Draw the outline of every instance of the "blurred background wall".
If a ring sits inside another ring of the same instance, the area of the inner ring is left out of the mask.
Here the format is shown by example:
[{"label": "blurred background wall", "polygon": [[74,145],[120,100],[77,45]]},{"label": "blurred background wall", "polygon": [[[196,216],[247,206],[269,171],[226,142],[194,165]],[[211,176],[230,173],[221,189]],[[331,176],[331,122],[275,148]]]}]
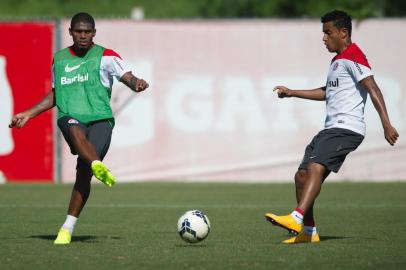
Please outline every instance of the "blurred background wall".
[{"label": "blurred background wall", "polygon": [[[54,115],[50,112],[33,121],[24,129],[11,131],[4,127],[12,113],[16,113],[37,102],[49,88],[51,51],[71,45],[71,38],[68,33],[69,17],[79,11],[88,11],[96,17],[96,42],[119,53],[133,68],[136,75],[150,81],[150,90],[140,94],[134,94],[119,82],[114,84],[112,101],[116,122],[112,144],[106,162],[121,181],[233,181],[246,182],[291,181],[308,142],[323,127],[325,104],[321,102],[277,98],[272,91],[274,85],[283,84],[292,88],[315,88],[325,84],[328,67],[333,55],[324,48],[319,17],[333,8],[343,8],[354,16],[353,40],[362,48],[367,57],[384,95],[391,119],[401,136],[397,145],[393,148],[386,144],[378,115],[369,100],[366,111],[367,136],[358,150],[349,156],[339,174],[330,176],[332,180],[381,181],[388,180],[406,180],[406,145],[401,137],[405,130],[406,98],[404,92],[406,81],[404,74],[406,20],[400,17],[406,14],[403,1],[340,1],[341,7],[333,2],[293,1],[290,5],[282,1],[118,1],[113,8],[103,1],[51,1],[47,7],[41,3],[48,1],[14,1],[14,8],[6,1],[1,1],[0,15],[6,20],[0,24],[0,34],[6,41],[0,49],[0,56],[6,71],[2,73],[2,115],[1,144],[6,151],[0,152],[0,169],[10,181],[57,180],[73,182],[75,161],[54,125]],[[24,39],[29,48],[45,48],[46,57],[30,52],[37,57],[28,60],[20,51],[28,49],[13,49],[23,59],[11,61],[8,56],[18,38]],[[40,27],[46,21],[51,38],[45,39],[25,28],[33,18]],[[47,70],[42,78],[34,74],[34,78],[20,77],[22,70],[38,71],[38,66]],[[9,169],[22,160],[37,161],[26,171]],[[1,30],[11,26],[15,30],[6,35]],[[27,83],[35,81],[40,85],[36,88],[27,87]],[[27,5],[32,5],[31,13],[23,13]]]}]

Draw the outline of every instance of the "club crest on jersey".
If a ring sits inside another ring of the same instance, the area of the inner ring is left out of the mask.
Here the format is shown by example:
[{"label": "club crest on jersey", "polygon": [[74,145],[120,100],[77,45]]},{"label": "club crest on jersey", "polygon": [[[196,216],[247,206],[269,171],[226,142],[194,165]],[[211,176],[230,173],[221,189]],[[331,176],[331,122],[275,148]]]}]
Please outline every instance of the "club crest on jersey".
[{"label": "club crest on jersey", "polygon": [[338,62],[336,62],[333,67],[333,71],[335,71],[338,67],[339,66]]},{"label": "club crest on jersey", "polygon": [[339,87],[339,82],[338,77],[337,79],[332,81],[328,81],[327,85],[329,88],[334,87]]}]

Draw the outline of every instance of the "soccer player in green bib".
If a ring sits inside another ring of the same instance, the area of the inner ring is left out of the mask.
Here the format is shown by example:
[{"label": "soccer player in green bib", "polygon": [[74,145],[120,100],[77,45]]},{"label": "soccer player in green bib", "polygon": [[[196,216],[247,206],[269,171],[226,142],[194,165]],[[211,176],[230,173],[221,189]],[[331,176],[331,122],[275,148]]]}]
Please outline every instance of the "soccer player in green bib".
[{"label": "soccer player in green bib", "polygon": [[114,125],[114,118],[110,105],[111,89],[114,77],[136,92],[144,91],[149,86],[147,82],[134,76],[127,65],[116,52],[93,43],[93,39],[96,33],[94,18],[89,13],[78,13],[72,17],[69,32],[73,40],[73,45],[59,51],[54,55],[53,66],[53,87],[42,101],[25,111],[17,114],[11,120],[10,127],[22,128],[30,119],[52,108],[56,105],[58,109],[58,125],[73,154],[78,156],[76,168],[76,178],[69,205],[67,217],[53,244],[69,244],[77,220],[90,194],[90,184],[92,175],[109,187],[114,186],[116,179],[102,161],[108,150]]}]

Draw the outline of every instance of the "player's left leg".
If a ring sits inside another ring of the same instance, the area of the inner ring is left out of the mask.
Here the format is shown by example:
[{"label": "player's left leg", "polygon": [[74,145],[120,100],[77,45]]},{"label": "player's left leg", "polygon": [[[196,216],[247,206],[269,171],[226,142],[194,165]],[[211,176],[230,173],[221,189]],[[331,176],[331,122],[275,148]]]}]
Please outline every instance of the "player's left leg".
[{"label": "player's left leg", "polygon": [[[74,227],[81,212],[85,205],[90,194],[91,185],[90,183],[93,172],[88,163],[79,156],[78,158],[76,170],[77,170],[75,183],[73,188],[68,210],[68,214],[65,222],[62,226],[54,243],[57,244],[69,244],[71,241],[71,237]],[[89,127],[86,138],[92,145],[100,159],[103,159],[109,148],[111,140],[112,126],[106,121],[100,121]]]},{"label": "player's left leg", "polygon": [[[303,215],[306,214],[300,209],[295,209],[291,214],[284,216],[278,216],[270,212],[265,214],[265,218],[273,224],[281,227],[287,229],[290,233],[297,234],[301,232],[302,228]],[[307,166],[314,150],[316,144],[320,133],[313,137],[310,143],[306,147],[304,156],[298,170],[295,174],[295,187],[297,203],[299,203],[302,193],[303,187],[307,181],[308,177]]]},{"label": "player's left leg", "polygon": [[[94,144],[92,143],[91,138],[87,137],[91,135],[86,135],[83,131],[79,126],[70,126],[70,133],[73,144],[81,159],[88,164],[90,164],[93,173],[97,179],[101,181],[106,185],[110,187],[116,182],[114,177],[105,165],[105,164],[101,162],[101,158],[96,149]],[[96,132],[92,134],[97,134]]]},{"label": "player's left leg", "polygon": [[[269,221],[275,225],[279,226],[286,229],[292,233],[300,234],[302,230],[303,219],[306,213],[313,205],[315,199],[319,193],[321,188],[321,185],[324,179],[323,177],[326,171],[325,166],[315,163],[309,163],[305,174],[300,169],[296,175],[300,174],[303,178],[303,183],[298,183],[296,192],[299,200],[298,204],[295,210],[290,214],[283,216],[279,216],[268,212],[265,216]],[[303,184],[303,187],[300,185]]]},{"label": "player's left leg", "polygon": [[[303,217],[303,226],[302,230],[298,235],[288,239],[281,243],[289,244],[310,242],[315,243],[320,242],[320,238],[316,226],[313,212],[314,200]],[[295,176],[295,180],[297,201],[298,205],[301,200],[303,195],[303,190],[306,184],[308,177],[307,170],[299,170]],[[326,170],[328,171],[323,175],[323,179],[322,183],[326,179],[330,172],[330,171]]]},{"label": "player's left leg", "polygon": [[92,171],[96,178],[105,184],[110,187],[115,184],[115,179],[104,163],[102,163],[104,148],[109,146],[111,137],[112,126],[108,120],[97,121],[87,126],[75,119],[68,116],[65,116],[58,119],[58,125],[66,141],[70,147],[72,154],[78,154],[82,161],[91,166]]},{"label": "player's left leg", "polygon": [[100,156],[100,160],[96,160],[91,163],[91,168],[94,176],[106,185],[110,187],[115,184],[115,178],[108,168],[101,162],[106,154],[109,148],[111,140],[112,132],[112,126],[109,121],[100,121],[93,124],[90,128],[88,134],[88,139],[95,147],[96,152]]},{"label": "player's left leg", "polygon": [[[272,217],[275,223],[280,226],[290,220],[293,223],[292,219],[298,223],[302,223],[304,217],[309,226],[295,238],[288,239],[283,243],[314,242],[318,242],[319,238],[315,229],[313,213],[313,205],[317,196],[320,192],[322,184],[331,171],[338,172],[347,155],[358,147],[363,140],[363,136],[350,130],[336,128],[322,130],[313,140],[311,144],[307,147],[305,156],[301,166],[306,164],[306,177],[303,177],[304,181],[302,186],[297,193],[300,198],[297,207],[291,215],[278,217],[279,216]],[[305,235],[306,231],[308,235]],[[311,153],[311,155],[306,154]]]},{"label": "player's left leg", "polygon": [[308,164],[307,169],[307,179],[302,189],[301,193],[301,197],[299,202],[297,206],[300,209],[305,213],[310,209],[314,202],[317,196],[319,195],[324,178],[325,173],[326,174],[327,170],[325,166],[318,163],[313,162]]},{"label": "player's left leg", "polygon": [[97,153],[95,147],[89,139],[88,139],[86,131],[85,131],[78,125],[73,125],[69,126],[69,132],[70,138],[75,149],[81,159],[85,162],[90,165],[94,160],[101,160],[100,156]]}]

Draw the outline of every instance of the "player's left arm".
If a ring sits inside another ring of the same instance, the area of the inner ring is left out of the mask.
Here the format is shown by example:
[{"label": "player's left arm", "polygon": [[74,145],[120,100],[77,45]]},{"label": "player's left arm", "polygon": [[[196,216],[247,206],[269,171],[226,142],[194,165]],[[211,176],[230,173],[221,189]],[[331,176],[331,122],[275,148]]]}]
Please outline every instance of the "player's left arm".
[{"label": "player's left arm", "polygon": [[146,90],[149,86],[149,84],[143,79],[138,78],[131,73],[133,72],[126,72],[120,79],[121,82],[131,89],[136,92],[140,92]]},{"label": "player's left arm", "polygon": [[372,75],[361,80],[360,83],[370,94],[371,100],[380,117],[381,121],[384,131],[385,139],[393,146],[396,142],[399,136],[398,132],[392,125],[389,118],[386,107],[384,99],[381,91],[379,87],[375,81]]},{"label": "player's left arm", "polygon": [[132,90],[136,92],[140,92],[146,90],[150,85],[144,80],[133,75],[131,69],[125,61],[121,57],[118,53],[113,50],[109,49],[105,49],[103,53],[101,71],[107,71],[110,78],[114,77],[124,84]]}]

